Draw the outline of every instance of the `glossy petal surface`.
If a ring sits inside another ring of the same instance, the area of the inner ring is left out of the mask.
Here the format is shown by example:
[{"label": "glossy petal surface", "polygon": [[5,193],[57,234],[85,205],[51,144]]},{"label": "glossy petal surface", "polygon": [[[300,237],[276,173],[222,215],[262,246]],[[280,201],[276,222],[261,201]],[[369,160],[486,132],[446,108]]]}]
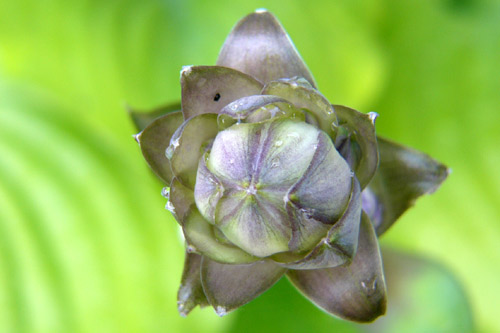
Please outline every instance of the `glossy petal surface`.
[{"label": "glossy petal surface", "polygon": [[194,251],[208,257],[213,260],[224,263],[233,264],[249,263],[259,260],[238,248],[218,241],[212,225],[208,223],[198,211],[194,205],[191,210],[186,215],[183,224],[184,235],[188,244],[191,246]]},{"label": "glossy petal surface", "polygon": [[174,177],[170,185],[169,194],[169,198],[166,207],[176,218],[178,222],[182,224],[185,216],[191,207],[195,202],[194,197],[193,190],[187,187],[176,177]]},{"label": "glossy petal surface", "polygon": [[233,69],[219,66],[190,66],[184,68],[181,73],[182,103],[182,111],[184,115],[184,119],[188,119],[193,116],[205,113],[217,113],[223,107],[229,103],[245,96],[254,95],[258,94],[262,88],[262,84],[254,78],[248,75]]},{"label": "glossy petal surface", "polygon": [[197,207],[200,212],[207,221],[213,224],[215,223],[215,212],[217,204],[224,192],[224,187],[217,177],[206,167],[206,157],[200,158],[198,169],[194,195]]},{"label": "glossy petal surface", "polygon": [[291,103],[281,97],[269,95],[254,95],[252,96],[244,97],[229,104],[222,109],[221,109],[219,117],[219,125],[225,125],[220,123],[223,120],[231,120],[231,122],[226,125],[228,126],[240,121],[249,122],[258,122],[280,116],[290,116],[291,118],[299,116],[301,112],[295,109]]},{"label": "glossy petal surface", "polygon": [[170,184],[172,177],[172,173],[169,161],[165,156],[165,152],[170,143],[170,139],[176,130],[182,123],[182,112],[173,112],[155,120],[141,132],[137,138],[138,138],[143,155],[151,168],[160,179],[167,184]]},{"label": "glossy petal surface", "polygon": [[342,138],[337,137],[336,144],[338,150],[350,164],[356,175],[363,189],[367,186],[377,169],[379,158],[374,122],[377,116],[376,112],[365,114],[341,105],[333,105],[339,120],[339,126],[344,127],[347,131],[346,136]]},{"label": "glossy petal surface", "polygon": [[449,171],[447,167],[426,155],[415,150],[379,137],[378,140],[380,156],[380,164],[378,170],[369,186],[363,193],[363,207],[371,218],[379,236],[386,231],[408,208],[412,206],[417,198],[422,195],[434,192],[446,178]]},{"label": "glossy petal surface", "polygon": [[335,129],[337,122],[337,117],[331,104],[324,96],[301,78],[295,78],[293,79],[281,79],[277,81],[269,82],[263,89],[262,94],[267,94],[279,96],[293,103],[295,107],[306,109],[314,119],[312,123],[317,125],[317,126],[331,137],[334,137]]},{"label": "glossy petal surface", "polygon": [[170,160],[172,172],[187,186],[193,189],[196,181],[196,177],[199,160],[204,152],[205,145],[209,143],[217,134],[218,130],[217,125],[217,115],[213,114],[202,114],[185,121],[177,130],[174,134],[168,147],[166,153]]},{"label": "glossy petal surface", "polygon": [[386,291],[381,259],[375,232],[372,225],[367,216],[363,214],[361,225],[357,252],[351,264],[332,268],[313,270],[289,270],[287,275],[292,283],[308,298],[321,308],[330,313],[349,320],[361,322],[369,322],[374,320],[379,316],[385,313],[386,305]]},{"label": "glossy petal surface", "polygon": [[209,304],[209,303],[203,291],[201,280],[201,266],[202,258],[200,255],[186,252],[185,257],[184,268],[180,285],[177,297],[178,311],[182,316],[186,316],[199,304],[201,308]]},{"label": "glossy petal surface", "polygon": [[291,231],[284,207],[284,197],[289,187],[301,177],[311,162],[317,145],[319,131],[311,125],[290,120],[274,120],[262,123],[242,124],[233,126],[219,134],[214,141],[207,165],[228,191],[220,200],[216,212],[216,223],[230,241],[252,254],[262,257],[287,250],[291,235]]},{"label": "glossy petal surface", "polygon": [[265,83],[271,81],[281,78],[298,76],[306,78],[314,86],[313,78],[284,29],[275,17],[267,11],[257,11],[247,16],[237,23],[226,40],[221,50],[216,65],[230,67],[251,75]]},{"label": "glossy petal surface", "polygon": [[351,193],[351,180],[352,178],[350,168],[334,147],[329,137],[321,131],[318,136],[318,142],[315,147],[314,155],[308,168],[300,180],[291,187],[287,194],[287,198],[294,206],[307,212],[309,216],[317,220],[326,224],[334,224],[344,211]]},{"label": "glossy petal surface", "polygon": [[[273,259],[279,262],[285,267],[292,269],[317,269],[334,267],[351,262],[358,246],[358,239],[361,216],[361,203],[359,182],[353,177],[353,190],[350,197],[349,203],[342,217],[332,226],[324,224],[302,214],[292,220],[293,236],[290,247],[294,245],[303,243],[308,245],[309,239],[304,240],[305,236],[311,239],[315,236],[321,238],[323,237],[322,241],[317,243],[316,247],[304,257],[294,260],[293,256],[281,255],[273,256]],[[321,230],[320,225],[329,229],[325,233],[316,235]]]},{"label": "glossy petal surface", "polygon": [[270,261],[261,261],[245,265],[233,265],[221,264],[203,257],[201,272],[201,278],[204,290],[210,303],[219,315],[223,315],[249,302],[264,292],[280,279],[286,270]]}]

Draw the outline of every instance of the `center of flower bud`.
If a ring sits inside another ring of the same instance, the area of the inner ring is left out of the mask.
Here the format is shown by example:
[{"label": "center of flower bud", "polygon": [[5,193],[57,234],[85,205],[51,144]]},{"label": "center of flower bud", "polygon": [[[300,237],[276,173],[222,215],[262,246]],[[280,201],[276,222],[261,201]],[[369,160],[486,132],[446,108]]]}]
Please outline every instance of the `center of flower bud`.
[{"label": "center of flower bud", "polygon": [[252,182],[251,182],[246,189],[246,193],[249,195],[253,196],[257,194],[257,189],[258,191],[257,185],[256,185]]},{"label": "center of flower bud", "polygon": [[[345,161],[337,152],[328,136],[315,127],[304,122],[290,119],[273,119],[260,122],[235,124],[218,133],[206,158],[200,160],[194,193],[196,205],[204,218],[221,232],[227,240],[254,256],[265,257],[278,253],[297,249],[301,251],[313,245],[322,237],[325,230],[321,223],[329,224],[336,220],[345,209],[351,190],[351,179],[350,170]],[[305,217],[304,212],[311,212],[310,216]],[[296,234],[305,230],[305,235]]]}]

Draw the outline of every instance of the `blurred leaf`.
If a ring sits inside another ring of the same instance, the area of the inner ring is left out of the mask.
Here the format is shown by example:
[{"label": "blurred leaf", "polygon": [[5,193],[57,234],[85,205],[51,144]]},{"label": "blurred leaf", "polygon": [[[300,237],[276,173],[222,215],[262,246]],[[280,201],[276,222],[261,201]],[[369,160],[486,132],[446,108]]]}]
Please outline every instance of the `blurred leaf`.
[{"label": "blurred leaf", "polygon": [[388,294],[388,308],[386,314],[374,323],[364,327],[365,332],[470,332],[475,331],[471,308],[462,286],[449,270],[434,262],[415,256],[399,253],[393,250],[383,249],[382,253],[384,261]]}]

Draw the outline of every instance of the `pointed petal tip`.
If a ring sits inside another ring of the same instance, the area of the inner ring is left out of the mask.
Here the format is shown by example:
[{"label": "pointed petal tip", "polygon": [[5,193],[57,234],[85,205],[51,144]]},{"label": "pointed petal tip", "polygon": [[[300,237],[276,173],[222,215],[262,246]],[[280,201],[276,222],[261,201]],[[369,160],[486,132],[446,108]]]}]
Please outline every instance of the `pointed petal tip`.
[{"label": "pointed petal tip", "polygon": [[186,252],[189,253],[196,253],[197,251],[197,249],[192,245],[188,245],[186,248]]},{"label": "pointed petal tip", "polygon": [[190,311],[186,308],[186,307],[185,303],[181,302],[177,302],[178,306],[177,308],[180,316],[186,318]]},{"label": "pointed petal tip", "polygon": [[183,77],[181,76],[186,76],[190,74],[194,65],[184,65],[186,66],[182,66],[182,68],[180,72],[180,76]]},{"label": "pointed petal tip", "polygon": [[312,75],[304,62],[284,28],[277,18],[271,13],[265,9],[258,9],[244,17],[236,24],[227,38],[219,54],[217,65],[233,68],[250,75],[265,83],[282,78],[287,78],[297,76],[303,77],[315,87],[315,82]]},{"label": "pointed petal tip", "polygon": [[262,14],[266,13],[270,14],[270,12],[265,8],[259,8],[255,10],[254,13],[257,14]]},{"label": "pointed petal tip", "polygon": [[219,317],[222,317],[228,314],[227,309],[225,307],[221,306],[216,306],[214,309],[216,313]]},{"label": "pointed petal tip", "polygon": [[140,145],[140,139],[142,132],[138,133],[133,135],[132,136],[136,142]]},{"label": "pointed petal tip", "polygon": [[376,120],[379,116],[380,115],[376,112],[369,112],[368,115],[372,123],[375,124]]}]

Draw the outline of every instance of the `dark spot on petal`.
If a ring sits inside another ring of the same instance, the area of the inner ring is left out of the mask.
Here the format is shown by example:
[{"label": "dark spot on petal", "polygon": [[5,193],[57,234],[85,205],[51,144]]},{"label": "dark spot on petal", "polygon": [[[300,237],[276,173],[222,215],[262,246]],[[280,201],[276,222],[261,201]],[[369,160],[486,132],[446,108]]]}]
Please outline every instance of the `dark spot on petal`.
[{"label": "dark spot on petal", "polygon": [[214,97],[214,101],[217,101],[215,102],[219,101],[219,100],[221,96],[219,93],[216,93]]}]

